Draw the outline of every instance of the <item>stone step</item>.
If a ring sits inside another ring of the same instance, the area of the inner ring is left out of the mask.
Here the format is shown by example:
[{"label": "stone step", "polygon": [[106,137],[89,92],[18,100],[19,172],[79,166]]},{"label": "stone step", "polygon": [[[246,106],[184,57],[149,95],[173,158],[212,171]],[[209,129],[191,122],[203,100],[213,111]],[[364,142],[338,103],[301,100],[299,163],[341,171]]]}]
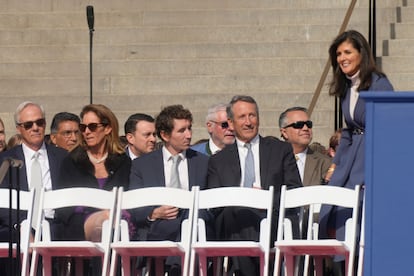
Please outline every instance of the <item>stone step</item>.
[{"label": "stone step", "polygon": [[[123,28],[106,28],[94,31],[93,41],[94,45],[111,45],[169,43],[217,43],[221,42],[236,43],[261,42],[316,41],[331,41],[337,34],[339,29],[339,25],[309,25],[304,24],[300,25],[230,26],[199,26],[145,27]],[[38,29],[16,30],[0,30],[0,46],[9,45],[23,46],[30,45],[66,45],[89,44],[89,33],[87,29],[74,28],[70,29]],[[389,24],[378,24],[378,37],[389,37]],[[367,27],[367,23],[351,23],[349,27],[359,30],[365,34]]]},{"label": "stone step", "polygon": [[398,22],[411,23],[413,23],[414,21],[414,3],[412,6],[402,7],[399,8],[398,11],[400,14],[400,16],[398,16]]},{"label": "stone step", "polygon": [[411,72],[405,73],[386,72],[387,76],[390,80],[393,85],[395,90],[398,91],[414,91],[414,73],[412,70]]},{"label": "stone step", "polygon": [[[329,42],[325,41],[311,41],[306,43],[297,41],[292,42],[271,42],[229,43],[222,42],[212,43],[187,43],[161,44],[113,45],[109,46],[101,45],[97,45],[93,46],[93,60],[134,60],[197,59],[241,58],[281,57],[285,58],[290,57],[295,58],[299,57],[318,58],[328,53]],[[39,62],[54,61],[58,60],[63,61],[89,61],[89,47],[85,45],[29,45],[24,47],[12,46],[4,46],[0,47],[0,60],[3,62]]]},{"label": "stone step", "polygon": [[396,56],[403,57],[405,56],[410,57],[414,56],[414,46],[413,48],[414,42],[414,38],[410,39],[393,39],[388,41],[388,51],[387,56]]},{"label": "stone step", "polygon": [[[294,75],[280,76],[275,75],[265,76],[261,75],[253,76],[239,76],[235,75],[221,76],[178,76],[152,77],[130,76],[110,76],[106,77],[98,76],[93,76],[93,93],[99,95],[116,95],[120,96],[161,94],[174,93],[179,95],[189,93],[198,95],[208,93],[212,95],[229,94],[260,94],[272,92],[277,93],[283,92],[290,93],[313,93],[319,81],[320,74],[313,76]],[[89,74],[85,74],[83,78],[64,78],[60,77],[52,78],[48,77],[42,78],[29,78],[25,77],[11,78],[0,78],[0,93],[1,97],[9,95],[13,90],[13,95],[21,97],[28,97],[32,96],[34,92],[39,95],[54,95],[57,93],[63,93],[67,95],[79,96],[89,94]]]},{"label": "stone step", "polygon": [[394,28],[395,30],[395,37],[391,37],[393,38],[400,39],[414,39],[414,34],[413,30],[414,26],[414,22],[412,23],[401,23],[395,24]]},{"label": "stone step", "polygon": [[[348,8],[350,0],[296,0],[294,1],[288,0],[211,0],[207,1],[203,0],[175,0],[171,1],[159,0],[120,0],[116,1],[110,0],[101,0],[94,3],[95,10],[110,11],[141,10],[186,10],[202,9],[206,10],[223,9],[227,9],[236,7],[242,9],[255,9],[260,8],[264,9],[271,8],[298,9],[302,9],[307,8],[311,9],[316,7],[321,8]],[[10,12],[39,12],[74,11],[85,10],[86,5],[91,5],[91,0],[79,0],[75,2],[71,1],[55,0],[44,0],[40,1],[30,0],[24,2],[12,0],[2,0],[2,10]],[[400,4],[401,0],[384,0],[378,1],[377,6],[386,7],[392,7]],[[357,1],[356,7],[366,7],[369,5],[368,1]]]},{"label": "stone step", "polygon": [[413,72],[414,60],[414,56],[385,56],[383,57],[382,58],[382,67],[385,72],[402,73],[406,73]]},{"label": "stone step", "polygon": [[[237,59],[208,59],[202,60],[198,59],[156,60],[139,60],[129,61],[125,60],[113,61],[94,61],[94,71],[96,76],[171,76],[194,75],[269,75],[280,75],[285,76],[293,74],[302,75],[313,75],[317,72],[321,72],[326,61],[319,58],[268,58]],[[89,72],[89,62],[69,61],[52,61],[50,62],[8,63],[0,63],[0,71],[3,78],[9,77],[14,78],[24,75],[29,78],[58,77],[78,77],[87,75]]]},{"label": "stone step", "polygon": [[[95,29],[99,30],[107,28],[120,27],[124,27],[179,26],[215,26],[276,25],[293,25],[304,24],[313,25],[317,24],[321,25],[326,24],[341,24],[345,16],[347,9],[343,8],[282,9],[280,8],[259,8],[241,9],[236,6],[229,9],[225,9],[207,10],[203,9],[197,10],[163,10],[155,11],[151,10],[103,11],[95,11]],[[74,28],[87,29],[87,21],[83,9],[82,12],[60,12],[0,13],[0,29],[70,29]],[[369,9],[365,7],[354,9],[351,19],[353,23],[365,23],[369,15]],[[396,15],[395,8],[378,8],[377,15],[381,20],[392,21],[396,21]]]}]

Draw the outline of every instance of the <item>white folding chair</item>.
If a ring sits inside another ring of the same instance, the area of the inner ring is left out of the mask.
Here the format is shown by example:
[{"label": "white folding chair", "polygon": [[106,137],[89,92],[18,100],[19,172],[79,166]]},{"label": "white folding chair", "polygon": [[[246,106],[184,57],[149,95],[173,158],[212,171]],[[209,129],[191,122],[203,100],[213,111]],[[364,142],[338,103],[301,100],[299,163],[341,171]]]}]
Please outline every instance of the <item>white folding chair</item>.
[{"label": "white folding chair", "polygon": [[364,259],[365,239],[365,209],[366,205],[365,198],[365,192],[364,194],[363,205],[362,209],[361,220],[361,230],[359,246],[358,264],[357,271],[357,276],[363,276],[364,271],[363,267],[364,263]]},{"label": "white folding chair", "polygon": [[[271,223],[273,204],[273,185],[267,190],[238,187],[225,187],[203,190],[199,191],[196,199],[192,244],[191,262],[190,266],[191,270],[191,275],[194,275],[196,254],[198,255],[200,276],[207,276],[207,257],[253,256],[260,257],[261,271],[261,275],[268,275],[271,232]],[[221,207],[243,207],[259,209],[264,209],[267,213],[266,217],[261,221],[260,228],[260,237],[258,242],[254,241],[207,241],[206,234],[205,223],[199,216],[199,210],[206,209],[219,208]]]},{"label": "white folding chair", "polygon": [[[110,275],[115,275],[118,255],[121,259],[123,275],[131,275],[130,258],[137,256],[155,257],[176,256],[181,256],[182,270],[182,275],[187,276],[189,267],[191,237],[195,195],[199,187],[195,187],[190,191],[181,189],[164,187],[150,187],[124,191],[120,187],[118,199],[116,215],[114,236],[114,240],[111,246],[112,250],[112,254]],[[122,210],[127,210],[149,206],[158,206],[161,205],[167,205],[189,210],[188,218],[182,222],[181,231],[181,241],[178,242],[166,240],[160,241],[131,241],[129,235],[127,222],[121,218],[121,214]],[[161,267],[157,265],[157,271],[160,271]]]},{"label": "white folding chair", "polygon": [[[51,261],[52,257],[72,256],[73,257],[91,257],[96,256],[102,258],[102,275],[107,275],[109,265],[110,251],[110,243],[112,239],[112,227],[114,218],[116,197],[117,188],[114,188],[110,191],[92,188],[68,188],[56,190],[41,191],[40,204],[40,209],[36,221],[36,230],[34,242],[29,245],[33,249],[30,276],[36,275],[38,259],[41,254],[43,261],[43,275],[51,275]],[[50,225],[44,216],[44,210],[57,209],[67,207],[74,207],[81,206],[95,208],[105,210],[109,210],[109,219],[104,222],[102,228],[101,242],[83,241],[51,241]],[[77,274],[82,270],[77,270]]]},{"label": "white folding chair", "polygon": [[[277,235],[274,273],[276,276],[280,275],[280,270],[282,258],[284,256],[285,263],[286,275],[290,276],[294,275],[294,270],[295,256],[306,255],[314,256],[315,264],[315,275],[322,275],[323,269],[323,257],[330,255],[345,255],[346,270],[347,276],[352,276],[354,268],[354,260],[358,227],[360,185],[353,189],[322,185],[316,185],[287,190],[286,186],[282,186],[280,203],[279,222]],[[312,223],[313,213],[312,209],[315,204],[324,204],[338,206],[352,209],[352,217],[346,221],[346,229],[345,240],[341,241],[336,239],[318,239],[318,224]],[[303,207],[304,206],[309,206],[309,212],[308,235],[307,239],[293,239],[291,231],[291,221],[285,217],[286,209]]]},{"label": "white folding chair", "polygon": [[[22,211],[27,211],[27,217],[22,222],[20,226],[20,243],[21,265],[21,275],[28,275],[29,269],[29,243],[31,228],[32,210],[33,206],[34,194],[34,190],[30,191],[20,191],[19,196],[19,209]],[[10,189],[1,188],[0,191],[0,208],[8,209],[10,206]],[[0,242],[0,257],[9,257],[9,242]],[[17,209],[17,191],[12,189],[12,209],[15,210]],[[16,258],[17,250],[16,243],[12,243],[12,256]]]}]

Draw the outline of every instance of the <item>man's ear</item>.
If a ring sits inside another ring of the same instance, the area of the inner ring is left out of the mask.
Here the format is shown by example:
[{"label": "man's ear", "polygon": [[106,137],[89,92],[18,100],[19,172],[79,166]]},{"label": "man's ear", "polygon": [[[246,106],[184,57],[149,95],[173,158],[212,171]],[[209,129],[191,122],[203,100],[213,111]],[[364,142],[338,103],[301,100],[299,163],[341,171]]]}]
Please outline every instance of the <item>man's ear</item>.
[{"label": "man's ear", "polygon": [[286,142],[288,139],[288,135],[287,137],[286,130],[283,128],[280,129],[281,134],[281,138],[285,140]]}]

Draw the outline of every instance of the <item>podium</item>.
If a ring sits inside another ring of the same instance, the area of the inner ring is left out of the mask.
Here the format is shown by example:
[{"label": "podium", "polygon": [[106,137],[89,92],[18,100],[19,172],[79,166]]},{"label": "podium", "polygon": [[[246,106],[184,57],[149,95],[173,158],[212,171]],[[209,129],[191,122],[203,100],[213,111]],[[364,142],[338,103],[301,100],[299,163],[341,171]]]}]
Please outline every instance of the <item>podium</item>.
[{"label": "podium", "polygon": [[414,253],[414,148],[414,92],[371,92],[359,94],[366,101],[366,140],[365,144],[366,162],[366,174],[365,179],[366,183],[366,227],[364,276],[413,275],[414,267],[413,257]]}]

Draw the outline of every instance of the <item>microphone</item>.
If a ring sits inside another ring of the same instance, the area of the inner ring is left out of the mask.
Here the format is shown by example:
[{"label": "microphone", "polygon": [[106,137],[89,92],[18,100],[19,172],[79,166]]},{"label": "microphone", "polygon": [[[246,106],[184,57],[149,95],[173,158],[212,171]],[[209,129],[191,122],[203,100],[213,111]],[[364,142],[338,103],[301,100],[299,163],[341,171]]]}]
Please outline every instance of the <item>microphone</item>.
[{"label": "microphone", "polygon": [[18,159],[15,159],[10,157],[6,159],[9,161],[11,167],[15,167],[22,168],[23,166],[23,161]]},{"label": "microphone", "polygon": [[86,8],[87,20],[89,28],[90,31],[94,31],[94,11],[93,6],[87,6]]}]

